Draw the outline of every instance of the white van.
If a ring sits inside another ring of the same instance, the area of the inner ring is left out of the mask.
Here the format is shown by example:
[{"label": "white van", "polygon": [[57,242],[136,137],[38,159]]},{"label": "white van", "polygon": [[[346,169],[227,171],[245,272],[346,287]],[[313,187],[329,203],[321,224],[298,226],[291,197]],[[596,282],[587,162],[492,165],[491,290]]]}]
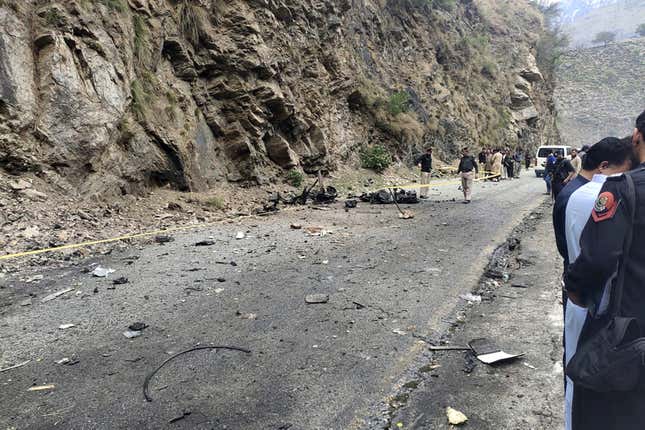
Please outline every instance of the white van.
[{"label": "white van", "polygon": [[535,173],[537,177],[543,177],[544,175],[546,163],[549,153],[563,152],[565,157],[566,158],[570,158],[570,154],[572,149],[570,146],[542,146],[537,150],[536,157],[536,164]]}]

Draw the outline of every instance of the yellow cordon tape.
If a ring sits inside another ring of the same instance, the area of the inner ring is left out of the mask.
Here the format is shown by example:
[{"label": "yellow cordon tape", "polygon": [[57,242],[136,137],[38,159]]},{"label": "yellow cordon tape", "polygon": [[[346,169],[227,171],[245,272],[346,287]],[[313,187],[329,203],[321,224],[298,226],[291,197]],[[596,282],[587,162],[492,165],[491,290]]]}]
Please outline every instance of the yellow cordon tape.
[{"label": "yellow cordon tape", "polygon": [[[209,223],[195,224],[178,227],[174,227],[146,232],[126,235],[106,239],[90,241],[47,248],[16,253],[4,255],[0,256],[0,261],[52,252],[85,247],[95,245],[140,238],[181,231],[203,228],[218,225],[231,220],[230,218]],[[460,180],[453,180],[437,183],[430,183],[425,185],[419,184],[382,187],[378,189],[411,189],[423,187],[434,187],[438,186],[458,184]],[[493,175],[475,179],[478,181],[497,177],[500,175]],[[254,217],[258,215],[247,215],[236,218],[237,220]]]}]

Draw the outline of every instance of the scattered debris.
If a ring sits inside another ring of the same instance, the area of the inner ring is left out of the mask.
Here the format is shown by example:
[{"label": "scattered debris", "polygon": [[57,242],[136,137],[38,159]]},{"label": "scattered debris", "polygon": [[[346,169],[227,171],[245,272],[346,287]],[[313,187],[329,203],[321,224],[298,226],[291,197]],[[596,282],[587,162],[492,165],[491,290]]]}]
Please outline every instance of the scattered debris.
[{"label": "scattered debris", "polygon": [[486,364],[492,364],[517,358],[524,355],[524,353],[518,354],[510,354],[503,351],[491,340],[486,338],[480,338],[469,341],[469,345],[472,349],[479,360]]},{"label": "scattered debris", "polygon": [[304,230],[307,235],[310,236],[324,236],[327,232],[323,227],[315,226],[309,226],[311,227],[306,227]]},{"label": "scattered debris", "polygon": [[148,389],[149,384],[154,375],[166,364],[177,357],[190,352],[200,350],[214,349],[217,350],[221,349],[226,350],[230,350],[243,352],[250,355],[251,351],[243,348],[228,346],[198,346],[193,348],[179,352],[170,357],[163,362],[155,369],[151,373],[147,375],[144,381],[143,388],[143,393],[146,401],[151,402],[152,398],[149,396]]},{"label": "scattered debris", "polygon": [[530,288],[526,285],[520,284],[511,284],[510,286],[513,288],[521,288],[525,289]]},{"label": "scattered debris", "polygon": [[406,332],[400,329],[393,329],[392,332],[396,334],[401,335],[403,336],[407,334]]},{"label": "scattered debris", "polygon": [[56,361],[56,364],[62,365],[66,365],[71,366],[79,363],[79,361],[76,356],[72,356],[71,358],[66,357]]},{"label": "scattered debris", "polygon": [[310,304],[321,304],[328,303],[329,299],[329,295],[327,294],[310,294],[312,295],[307,295],[305,298],[305,303]]},{"label": "scattered debris", "polygon": [[184,411],[183,410],[182,415],[176,417],[169,420],[168,422],[171,424],[176,422],[182,420],[191,414],[191,411]]},{"label": "scattered debris", "polygon": [[183,208],[179,203],[173,202],[169,202],[167,206],[167,209],[173,211],[182,211],[183,209]]},{"label": "scattered debris", "polygon": [[293,222],[290,226],[291,229],[298,230],[302,229],[302,225],[300,224],[294,223]]},{"label": "scattered debris", "polygon": [[6,368],[0,369],[0,373],[18,368],[24,366],[29,363],[31,362],[31,360],[27,360],[23,362]]},{"label": "scattered debris", "polygon": [[142,331],[128,330],[122,333],[126,338],[130,339],[138,337],[142,335]]},{"label": "scattered debris", "polygon": [[399,218],[402,219],[413,219],[415,215],[414,214],[413,212],[409,211],[402,211],[401,213],[400,211]]},{"label": "scattered debris", "polygon": [[217,294],[219,294],[225,290],[222,288],[217,288],[213,291]]},{"label": "scattered debris", "polygon": [[19,305],[24,307],[32,305],[32,301],[31,297],[20,302]]},{"label": "scattered debris", "polygon": [[215,245],[216,242],[213,240],[205,240],[198,242],[194,245],[197,246],[210,246]]},{"label": "scattered debris", "polygon": [[327,186],[326,188],[319,190],[314,197],[314,202],[321,204],[329,204],[335,202],[336,198],[337,198],[338,194],[337,190],[331,186]]},{"label": "scattered debris", "polygon": [[142,322],[136,322],[127,327],[132,331],[141,331],[148,327],[148,325]]},{"label": "scattered debris", "polygon": [[430,345],[429,348],[432,351],[449,351],[453,350],[458,351],[471,350],[472,348],[468,346],[445,345]]},{"label": "scattered debris", "polygon": [[98,266],[90,273],[95,277],[108,277],[108,275],[115,272],[115,270],[110,268],[106,268],[99,266]]},{"label": "scattered debris", "polygon": [[75,327],[75,324],[67,323],[69,324],[63,324],[59,326],[59,329],[64,330],[70,328]]},{"label": "scattered debris", "polygon": [[467,301],[471,303],[481,303],[482,299],[483,298],[479,295],[475,295],[470,293],[466,294],[463,294],[459,296],[462,299]]},{"label": "scattered debris", "polygon": [[465,352],[464,356],[465,360],[464,368],[462,369],[464,373],[469,374],[473,372],[477,365],[477,363],[475,360],[475,356],[472,350],[470,351]]},{"label": "scattered debris", "polygon": [[373,204],[392,204],[396,203],[407,204],[417,204],[419,201],[416,191],[412,190],[406,191],[402,189],[390,190],[386,189],[382,189],[375,192],[369,193],[365,193],[360,196],[361,201]]},{"label": "scattered debris", "polygon": [[245,233],[241,231],[238,231],[236,235],[236,239],[238,240],[243,239],[246,237]]},{"label": "scattered debris", "polygon": [[120,277],[114,280],[113,281],[113,285],[121,285],[126,284],[129,282],[128,278],[124,277]]},{"label": "scattered debris", "polygon": [[28,391],[41,391],[53,389],[55,388],[55,385],[53,384],[46,384],[48,385],[34,386],[29,388]]},{"label": "scattered debris", "polygon": [[156,235],[154,239],[155,242],[161,244],[168,243],[174,241],[174,238],[170,236],[166,235]]},{"label": "scattered debris", "polygon": [[352,302],[352,303],[355,307],[356,310],[360,310],[366,308],[366,306],[362,304],[355,301]]},{"label": "scattered debris", "polygon": [[451,407],[447,407],[446,409],[446,413],[449,424],[454,425],[460,425],[466,422],[468,419],[465,414]]},{"label": "scattered debris", "polygon": [[357,207],[358,203],[359,202],[355,199],[350,199],[345,201],[345,208],[348,209],[352,209]]},{"label": "scattered debris", "polygon": [[538,369],[534,366],[526,362],[523,362],[523,365],[533,370],[534,370]]},{"label": "scattered debris", "polygon": [[216,282],[222,283],[226,282],[226,279],[222,277],[218,277],[216,280],[218,281]]},{"label": "scattered debris", "polygon": [[41,300],[42,304],[43,303],[53,300],[62,295],[69,292],[74,290],[74,288],[66,288],[66,289],[58,291],[48,295],[42,299]]},{"label": "scattered debris", "polygon": [[256,320],[257,318],[257,314],[253,313],[243,313],[239,311],[236,311],[236,315],[243,319]]}]

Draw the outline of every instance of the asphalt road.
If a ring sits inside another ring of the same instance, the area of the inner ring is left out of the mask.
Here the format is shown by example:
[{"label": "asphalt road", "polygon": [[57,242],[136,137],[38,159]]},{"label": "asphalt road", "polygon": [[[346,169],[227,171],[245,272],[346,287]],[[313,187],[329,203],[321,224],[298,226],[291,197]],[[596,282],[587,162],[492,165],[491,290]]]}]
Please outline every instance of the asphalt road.
[{"label": "asphalt road", "polygon": [[[0,428],[26,428],[123,429],[129,428],[304,429],[337,429],[368,428],[380,425],[385,404],[425,346],[418,338],[439,336],[449,327],[461,294],[473,290],[492,251],[529,212],[544,201],[544,183],[529,172],[522,179],[477,185],[472,205],[461,205],[456,185],[437,188],[431,201],[410,207],[417,214],[413,220],[399,220],[394,207],[362,205],[346,213],[339,205],[328,211],[302,210],[176,235],[173,242],[162,244],[137,242],[126,252],[118,252],[63,270],[32,270],[4,280],[0,295],[0,368],[31,360],[26,366],[0,373]],[[251,353],[197,351],[181,356],[162,368],[150,383],[152,402],[145,402],[141,388],[146,375],[174,353],[199,345],[230,345],[249,349]],[[122,334],[131,323],[142,321],[149,325],[140,337],[128,339]],[[328,233],[322,236],[308,236],[304,230],[290,229],[292,223],[323,227]],[[106,279],[93,277],[84,271],[96,264],[116,270]],[[305,304],[307,294],[329,294],[328,304]],[[71,287],[75,290],[42,304],[45,295]],[[28,392],[29,387],[53,383],[54,389]],[[112,280],[124,275],[129,283],[112,287]],[[197,241],[213,239],[213,246],[194,246]],[[72,365],[55,364],[64,357],[78,362]],[[244,239],[235,239],[239,231],[246,233]],[[72,328],[60,329],[62,324],[74,324]]]}]

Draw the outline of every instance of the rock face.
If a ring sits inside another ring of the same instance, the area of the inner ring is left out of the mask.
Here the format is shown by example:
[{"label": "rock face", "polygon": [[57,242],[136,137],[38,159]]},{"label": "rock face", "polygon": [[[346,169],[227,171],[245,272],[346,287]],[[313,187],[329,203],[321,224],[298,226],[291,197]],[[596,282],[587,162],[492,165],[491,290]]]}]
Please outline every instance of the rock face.
[{"label": "rock face", "polygon": [[569,145],[580,147],[585,144],[592,144],[607,136],[624,137],[632,133],[636,117],[644,110],[643,97],[645,90],[645,82],[642,77],[645,76],[645,37],[625,42],[611,44],[605,47],[597,47],[571,51],[564,56],[556,72],[558,76],[555,97],[559,115],[558,124],[564,140]]},{"label": "rock face", "polygon": [[[543,25],[537,9],[522,0],[509,0],[503,6],[489,0],[446,2],[443,9],[429,1],[407,0],[94,0],[4,0],[0,2],[0,168],[13,175],[31,170],[71,196],[105,196],[140,192],[150,187],[168,185],[181,190],[203,191],[223,182],[266,183],[295,167],[310,173],[337,168],[341,163],[355,163],[358,150],[367,144],[382,143],[404,162],[428,143],[436,145],[438,154],[450,160],[463,145],[535,147],[548,137],[553,125],[549,87],[537,67],[533,53]],[[402,110],[395,106],[403,93]]]}]

